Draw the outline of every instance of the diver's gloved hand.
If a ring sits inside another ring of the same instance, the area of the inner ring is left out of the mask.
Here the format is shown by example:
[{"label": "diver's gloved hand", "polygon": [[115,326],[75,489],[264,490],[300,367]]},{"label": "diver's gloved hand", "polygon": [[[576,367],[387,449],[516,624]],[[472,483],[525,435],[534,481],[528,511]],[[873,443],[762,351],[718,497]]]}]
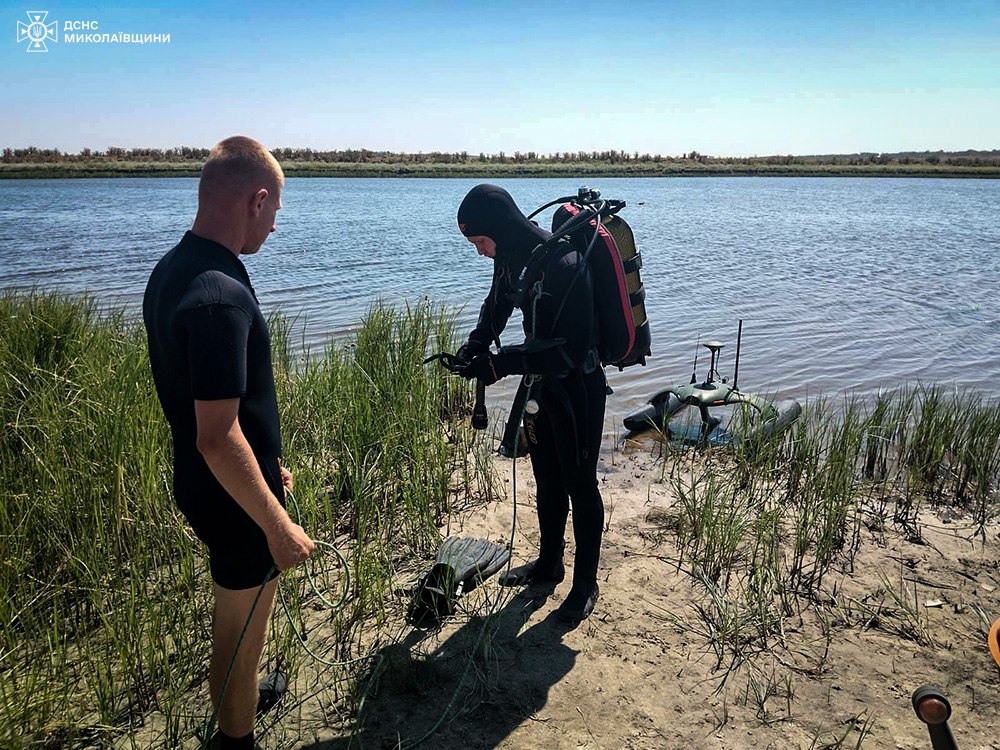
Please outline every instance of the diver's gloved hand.
[{"label": "diver's gloved hand", "polygon": [[476,356],[485,352],[487,350],[482,345],[470,339],[457,350],[456,358],[470,364]]},{"label": "diver's gloved hand", "polygon": [[493,354],[488,352],[476,356],[463,368],[457,373],[462,377],[468,379],[477,379],[482,381],[486,385],[490,385],[498,381],[506,373],[500,373],[496,365],[496,360]]}]

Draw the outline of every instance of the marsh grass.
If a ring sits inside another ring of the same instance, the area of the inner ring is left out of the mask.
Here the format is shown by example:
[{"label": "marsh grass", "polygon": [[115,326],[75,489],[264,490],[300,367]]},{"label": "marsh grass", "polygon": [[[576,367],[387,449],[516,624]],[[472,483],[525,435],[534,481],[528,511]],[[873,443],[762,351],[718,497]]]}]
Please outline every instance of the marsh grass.
[{"label": "marsh grass", "polygon": [[693,478],[689,483],[676,478],[674,488],[679,501],[680,511],[677,517],[676,529],[679,545],[682,551],[680,563],[689,562],[696,576],[728,585],[730,574],[736,566],[737,558],[751,516],[744,504],[745,498],[713,472]]},{"label": "marsh grass", "polygon": [[[4,489],[0,505],[0,745],[177,747],[207,722],[207,702],[191,698],[206,679],[210,594],[206,559],[173,505],[169,431],[155,396],[142,328],[119,311],[101,311],[92,300],[37,293],[0,295],[0,480]],[[289,323],[278,317],[270,321],[287,467],[294,471],[302,523],[315,537],[338,542],[349,559],[352,586],[347,606],[326,616],[325,656],[342,660],[366,655],[361,635],[384,619],[395,564],[437,545],[437,527],[461,494],[493,492],[491,474],[483,471],[485,450],[463,418],[471,400],[466,386],[421,362],[429,352],[452,348],[452,317],[425,302],[399,311],[377,303],[370,309],[354,341],[330,345],[320,357],[296,353],[288,339]],[[266,659],[294,672],[306,655],[280,610]],[[328,680],[338,699],[349,697],[364,661],[343,668]],[[294,580],[282,582],[293,609],[317,608],[316,595]],[[317,573],[319,586],[337,587],[345,580],[336,565],[324,560]]]},{"label": "marsh grass", "polygon": [[[673,615],[677,625],[700,641],[720,694],[736,683],[736,701],[751,710],[763,725],[792,720],[810,727],[812,748],[859,748],[871,738],[877,717],[861,712],[835,730],[796,706],[794,680],[797,676],[814,677],[826,671],[835,628],[877,629],[927,648],[939,648],[947,634],[935,632],[922,593],[901,569],[872,570],[868,591],[856,596],[846,596],[839,581],[852,573],[866,532],[881,540],[891,529],[918,543],[927,512],[969,519],[969,541],[987,541],[986,530],[1000,512],[1000,402],[939,387],[918,385],[865,400],[850,395],[838,402],[820,398],[806,406],[799,421],[785,434],[726,449],[683,450],[664,445],[659,480],[670,484],[676,499],[672,506],[646,517],[657,530],[647,536],[659,544],[672,535],[678,549],[677,567],[689,572],[696,596],[688,612]],[[989,619],[977,613],[977,628],[982,632]]]},{"label": "marsh grass", "polygon": [[757,717],[764,725],[793,720],[792,706],[794,698],[794,688],[791,676],[786,673],[779,675],[773,666],[768,670],[753,668],[748,670],[746,684],[742,698],[743,704],[754,708]]},{"label": "marsh grass", "polygon": [[[677,500],[671,510],[647,519],[675,537],[680,560],[686,562],[702,597],[693,607],[690,629],[701,634],[725,681],[740,667],[762,653],[780,654],[784,643],[783,622],[810,609],[825,618],[840,617],[852,624],[879,627],[922,644],[934,645],[926,613],[914,590],[890,583],[890,571],[881,571],[881,587],[866,601],[853,600],[837,614],[824,613],[832,601],[841,600],[829,575],[851,573],[866,529],[882,534],[891,524],[915,541],[920,539],[919,513],[934,508],[971,517],[973,533],[985,537],[985,527],[1000,511],[1000,404],[977,395],[917,386],[877,396],[870,403],[849,395],[839,403],[821,399],[808,405],[800,419],[786,434],[731,449],[665,450],[662,477],[672,485]],[[750,686],[751,695],[772,695],[773,691]]]},{"label": "marsh grass", "polygon": [[846,748],[853,748],[859,750],[874,731],[876,716],[863,711],[844,720],[841,728],[816,732],[811,739],[809,750],[842,750]]}]

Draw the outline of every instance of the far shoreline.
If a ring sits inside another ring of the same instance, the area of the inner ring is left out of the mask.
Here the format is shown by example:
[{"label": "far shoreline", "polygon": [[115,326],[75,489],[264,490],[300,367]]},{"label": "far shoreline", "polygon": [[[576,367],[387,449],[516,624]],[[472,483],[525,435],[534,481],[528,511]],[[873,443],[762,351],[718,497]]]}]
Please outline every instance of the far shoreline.
[{"label": "far shoreline", "polygon": [[[968,166],[915,164],[799,165],[663,163],[637,163],[601,164],[574,162],[553,164],[521,163],[439,163],[324,163],[292,161],[281,163],[287,178],[464,178],[468,179],[519,178],[615,178],[754,177],[827,177],[1000,179],[1000,166]],[[166,178],[198,178],[201,164],[188,162],[182,164],[118,161],[113,163],[33,164],[0,164],[0,179]]]}]

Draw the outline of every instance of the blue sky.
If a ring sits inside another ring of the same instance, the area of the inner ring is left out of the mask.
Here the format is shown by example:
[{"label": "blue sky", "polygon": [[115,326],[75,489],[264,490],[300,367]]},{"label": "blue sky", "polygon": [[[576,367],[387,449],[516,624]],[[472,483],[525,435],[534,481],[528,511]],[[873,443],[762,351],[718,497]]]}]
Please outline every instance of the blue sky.
[{"label": "blue sky", "polygon": [[[760,155],[1000,148],[1000,2],[673,2],[348,2],[302,3],[292,9],[246,2],[198,3],[182,0],[168,4],[2,1],[0,20],[9,30],[0,36],[0,96],[0,146],[63,148],[209,146],[233,132],[254,135],[270,147],[359,148],[400,151],[539,152],[616,149],[667,154]],[[69,44],[63,40],[65,21],[97,21],[100,33],[171,34],[170,44]],[[46,53],[30,53],[16,38],[17,21],[28,22],[26,11],[44,9],[59,26],[59,39]]]}]

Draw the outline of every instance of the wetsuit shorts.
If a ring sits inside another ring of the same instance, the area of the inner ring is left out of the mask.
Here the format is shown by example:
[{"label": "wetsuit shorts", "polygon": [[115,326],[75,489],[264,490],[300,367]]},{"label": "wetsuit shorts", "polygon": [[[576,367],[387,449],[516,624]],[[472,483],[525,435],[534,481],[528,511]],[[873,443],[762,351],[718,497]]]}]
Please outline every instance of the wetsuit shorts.
[{"label": "wetsuit shorts", "polygon": [[212,580],[222,588],[236,590],[255,588],[278,575],[263,531],[228,494],[209,491],[185,497],[178,495],[178,505],[195,534],[208,547]]}]

